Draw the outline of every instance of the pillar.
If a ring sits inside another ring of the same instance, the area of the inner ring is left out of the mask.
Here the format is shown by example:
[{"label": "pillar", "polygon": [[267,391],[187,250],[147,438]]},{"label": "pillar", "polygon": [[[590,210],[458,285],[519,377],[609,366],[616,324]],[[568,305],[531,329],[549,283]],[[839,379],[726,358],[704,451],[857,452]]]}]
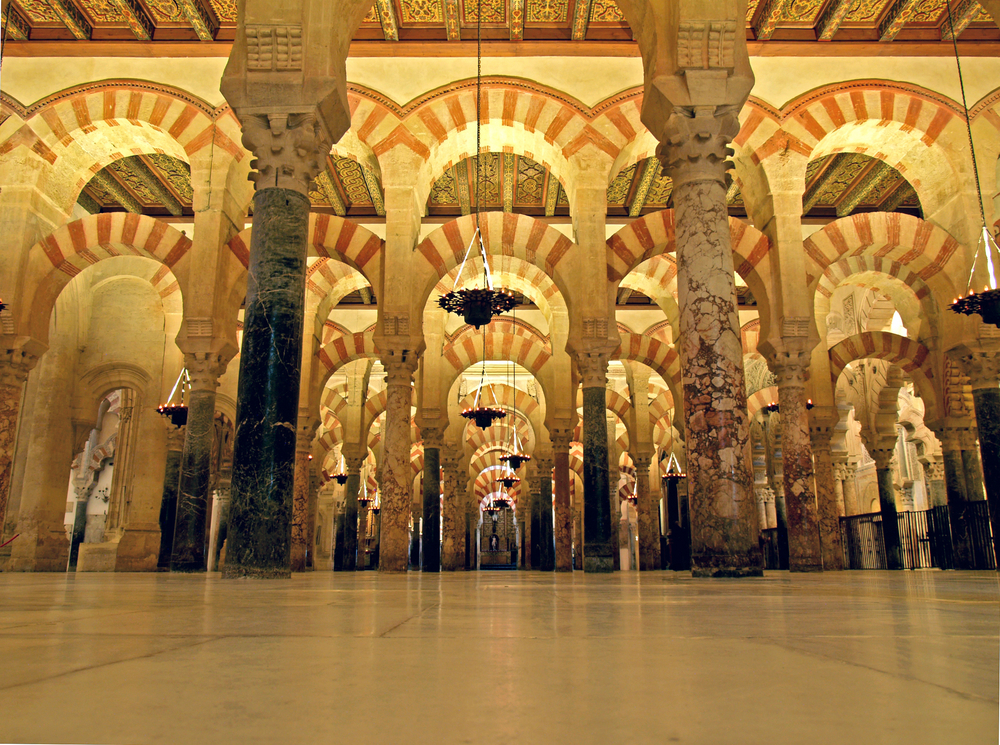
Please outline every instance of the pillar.
[{"label": "pillar", "polygon": [[552,428],[550,432],[553,451],[554,520],[555,571],[572,571],[572,518],[570,497],[569,449],[573,431],[566,428]]},{"label": "pillar", "polygon": [[311,448],[312,440],[318,424],[313,418],[300,418],[296,442],[291,532],[291,568],[293,572],[301,572],[307,569],[313,547],[310,543],[309,523],[316,518],[310,514]]},{"label": "pillar", "polygon": [[259,188],[255,194],[243,341],[240,362],[227,558],[222,577],[280,578],[290,576],[292,506],[294,485],[308,227],[310,203],[304,190],[278,187]]},{"label": "pillar", "polygon": [[962,358],[961,362],[972,389],[978,431],[984,491],[988,502],[996,556],[1000,559],[1000,381],[1000,351],[979,349]]},{"label": "pillar", "polygon": [[422,430],[424,449],[424,460],[422,506],[423,523],[422,542],[422,570],[426,572],[440,572],[441,564],[441,479],[440,459],[443,431],[439,428],[424,426]]},{"label": "pillar", "polygon": [[555,551],[553,518],[552,459],[545,454],[535,456],[538,483],[536,508],[538,512],[539,537],[538,544],[540,548],[539,567],[540,571],[555,571]]},{"label": "pillar", "polygon": [[765,411],[764,415],[765,429],[766,470],[771,490],[774,497],[774,509],[779,569],[789,569],[789,546],[787,505],[783,483],[779,483],[775,465],[776,461],[774,450],[780,439],[782,423],[780,419],[775,419],[771,412]]},{"label": "pillar", "polygon": [[639,538],[639,570],[646,571],[660,569],[660,543],[658,511],[654,506],[650,491],[650,476],[651,454],[647,453],[637,453],[633,458],[636,470],[637,487],[636,485]]},{"label": "pillar", "polygon": [[358,499],[361,489],[361,467],[364,461],[364,456],[354,452],[344,452],[344,463],[348,477],[344,492],[344,507],[338,527],[338,547],[335,553],[335,570],[344,571],[354,571],[357,567],[357,549]]},{"label": "pillar", "polygon": [[952,542],[954,554],[954,564],[956,569],[970,569],[975,565],[970,533],[967,522],[966,504],[970,501],[962,458],[961,442],[964,438],[964,430],[960,428],[943,427],[935,430],[935,435],[940,443],[942,452],[941,461],[943,470],[945,491],[952,532]]},{"label": "pillar", "polygon": [[37,357],[15,349],[9,349],[0,354],[0,532],[7,521],[6,511],[11,487],[15,447],[17,438],[19,417],[26,380],[29,372],[37,361]]},{"label": "pillar", "polygon": [[455,446],[445,446],[440,455],[440,462],[443,479],[443,491],[444,497],[441,515],[443,538],[441,568],[445,571],[455,571],[465,568],[466,514],[466,495],[460,487],[461,481],[460,467],[461,463],[460,447]]},{"label": "pillar", "polygon": [[621,456],[616,436],[617,418],[612,412],[606,409],[605,413],[607,421],[608,443],[608,506],[611,522],[611,542],[613,565],[615,571],[621,570],[620,535],[622,514],[619,493],[619,484],[621,477],[620,460]]},{"label": "pillar", "polygon": [[[167,454],[163,490],[160,507],[159,522],[161,534],[157,569],[161,571],[169,571],[172,552],[182,453],[185,436],[185,427],[174,427],[169,419],[164,419],[167,430]],[[74,551],[77,547],[75,536],[71,551],[71,565],[75,565]],[[84,512],[87,507],[84,502]]]},{"label": "pillar", "polygon": [[882,530],[887,564],[887,568],[891,570],[903,569],[902,555],[895,498],[895,492],[891,462],[895,452],[894,448],[876,448],[871,451],[871,455],[875,461],[880,505]]},{"label": "pillar", "polygon": [[583,406],[583,427],[584,553],[584,571],[594,573],[612,572],[613,568],[612,516],[610,512],[608,461],[608,433],[606,415],[606,374],[608,354],[578,354],[577,362],[582,384]]},{"label": "pillar", "polygon": [[811,448],[815,464],[815,497],[818,516],[818,527],[823,570],[843,570],[843,551],[840,527],[840,518],[842,514],[842,500],[838,500],[836,491],[831,446],[831,440],[833,432],[832,424],[828,419],[825,423],[818,413],[811,429]]},{"label": "pillar", "polygon": [[[383,431],[384,463],[382,470],[380,572],[406,572],[408,564],[412,476],[410,460],[411,439],[410,434],[412,390],[412,378],[417,362],[416,357],[410,356],[405,359],[382,359],[386,372],[386,413]],[[428,526],[424,525],[423,533],[428,534]]]},{"label": "pillar", "polygon": [[216,390],[221,375],[225,370],[229,360],[211,353],[185,354],[185,364],[191,380],[185,438],[180,471],[175,524],[170,565],[172,571],[194,572],[206,570],[206,551],[208,490],[211,473],[211,458],[215,429],[214,423]]},{"label": "pillar", "polygon": [[938,458],[931,458],[922,464],[924,471],[927,489],[929,506],[933,508],[947,505],[947,495],[946,491],[943,461]]},{"label": "pillar", "polygon": [[368,523],[371,516],[372,518],[371,509],[373,502],[358,502],[358,515],[357,524],[355,530],[355,541],[357,548],[357,552],[356,571],[363,571],[370,568],[369,561],[370,557],[368,551]]}]

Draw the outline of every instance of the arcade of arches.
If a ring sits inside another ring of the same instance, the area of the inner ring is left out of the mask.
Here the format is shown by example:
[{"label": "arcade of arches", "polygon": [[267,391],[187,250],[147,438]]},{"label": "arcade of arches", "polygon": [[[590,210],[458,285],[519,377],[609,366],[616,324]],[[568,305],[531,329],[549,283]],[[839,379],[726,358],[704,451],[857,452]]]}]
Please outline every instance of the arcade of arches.
[{"label": "arcade of arches", "polygon": [[[182,44],[143,56],[95,39],[61,43],[33,2],[12,1],[7,12],[19,34],[5,49],[0,137],[0,330],[0,560],[5,571],[222,571],[224,576],[280,577],[306,570],[462,570],[496,566],[565,571],[690,569],[697,576],[754,576],[764,571],[763,536],[775,536],[777,565],[801,572],[844,569],[841,518],[881,512],[887,566],[902,568],[900,539],[885,516],[986,501],[1000,538],[999,330],[947,309],[967,289],[982,223],[951,42],[893,54],[910,36],[875,41],[849,57],[821,57],[804,42],[770,55],[768,21],[756,4],[619,0],[613,21],[591,18],[593,34],[518,54],[511,17],[488,25],[478,123],[472,23],[455,42],[424,33],[410,3],[355,0],[286,2],[279,21],[269,0],[247,0],[222,52],[187,54]],[[965,3],[960,47],[987,225],[997,221],[1000,136],[998,29],[976,3]],[[437,306],[441,293],[482,280],[482,259],[462,260],[479,226],[494,282],[515,294],[516,307],[479,330]],[[532,459],[520,468],[506,507],[495,511],[504,454],[514,439]],[[578,0],[548,25],[529,0],[521,35],[555,33],[593,5]],[[506,411],[506,418],[483,430],[460,416],[480,395]],[[182,427],[160,414],[182,370],[187,417]],[[956,564],[968,559],[970,534],[953,524]],[[671,455],[687,476],[668,478]]]}]

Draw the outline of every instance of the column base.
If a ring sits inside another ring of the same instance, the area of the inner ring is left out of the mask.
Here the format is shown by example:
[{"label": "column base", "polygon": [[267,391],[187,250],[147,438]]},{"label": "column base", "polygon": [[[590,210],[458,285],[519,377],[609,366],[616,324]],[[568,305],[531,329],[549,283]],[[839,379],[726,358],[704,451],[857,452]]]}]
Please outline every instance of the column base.
[{"label": "column base", "polygon": [[23,532],[10,546],[11,554],[4,571],[15,572],[67,572],[70,546],[63,525],[48,530],[42,529],[35,535]]},{"label": "column base", "polygon": [[291,579],[291,569],[277,568],[245,567],[239,566],[227,566],[223,568],[222,575],[222,579]]},{"label": "column base", "polygon": [[614,564],[613,557],[597,557],[585,556],[584,561],[584,569],[585,573],[610,573],[614,572]]},{"label": "column base", "polygon": [[118,543],[114,570],[121,572],[136,572],[155,571],[157,567],[160,544],[160,531],[158,526],[152,525],[144,525],[126,528]]},{"label": "column base", "polygon": [[691,569],[692,576],[696,578],[730,578],[763,577],[763,569],[756,567],[704,567]]}]

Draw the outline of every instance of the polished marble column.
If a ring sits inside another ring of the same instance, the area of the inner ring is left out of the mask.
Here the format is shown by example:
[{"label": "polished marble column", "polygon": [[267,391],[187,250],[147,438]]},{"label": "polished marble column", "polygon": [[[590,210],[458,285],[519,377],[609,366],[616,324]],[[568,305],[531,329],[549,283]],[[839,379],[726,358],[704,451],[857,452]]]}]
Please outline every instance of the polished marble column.
[{"label": "polished marble column", "polygon": [[[409,531],[412,497],[412,473],[410,460],[411,440],[410,430],[411,424],[412,378],[418,359],[412,356],[406,360],[383,360],[386,371],[386,412],[383,430],[384,458],[381,487],[381,529],[380,572],[403,572],[407,571],[410,538]],[[425,535],[430,531],[426,523],[422,528]]]},{"label": "polished marble column", "polygon": [[536,508],[539,516],[539,536],[538,545],[540,546],[539,567],[540,571],[555,571],[555,551],[553,521],[552,459],[544,455],[535,455],[538,483]]},{"label": "polished marble column", "polygon": [[0,534],[7,521],[6,511],[10,492],[19,416],[25,384],[28,374],[37,362],[37,357],[15,350],[10,350],[0,356]]},{"label": "polished marble column", "polygon": [[993,350],[980,350],[963,359],[963,365],[972,387],[982,465],[983,485],[989,508],[996,557],[1000,558],[1000,352]]},{"label": "polished marble column", "polygon": [[821,547],[822,570],[843,570],[843,550],[841,538],[840,521],[842,514],[842,502],[837,499],[831,448],[831,437],[832,433],[831,429],[814,427],[812,433],[812,451],[815,461],[815,476],[816,500],[818,511],[818,528]]},{"label": "polished marble column", "polygon": [[255,193],[246,307],[238,389],[228,549],[223,577],[290,577],[291,522],[298,413],[309,208],[310,202],[306,194],[290,188],[261,188]]},{"label": "polished marble column", "polygon": [[968,487],[963,464],[960,444],[963,437],[963,429],[948,427],[935,429],[935,435],[940,443],[942,451],[942,465],[944,473],[944,482],[951,527],[955,569],[971,569],[974,565],[973,550],[966,512],[966,506],[969,501]]},{"label": "polished marble column", "polygon": [[291,568],[293,572],[306,571],[308,560],[313,548],[310,544],[308,525],[310,519],[309,510],[310,503],[309,494],[312,456],[310,452],[315,426],[311,424],[300,425],[296,446],[291,533]]},{"label": "polished marble column", "polygon": [[656,570],[660,569],[660,541],[658,517],[650,492],[650,479],[649,474],[651,462],[651,454],[641,453],[632,457],[636,470],[636,484],[639,542],[639,569],[643,571]]},{"label": "polished marble column", "polygon": [[783,421],[780,416],[764,411],[765,434],[766,466],[768,480],[774,495],[775,523],[779,569],[789,569],[789,544],[787,506],[782,474],[778,473],[777,464],[781,463],[783,459],[777,457],[777,453],[780,449],[782,427]]},{"label": "polished marble column", "polygon": [[439,572],[441,567],[441,480],[440,457],[442,441],[442,429],[424,426],[422,430],[424,449],[424,458],[422,504],[423,527],[422,538],[422,556],[421,569],[426,572]]},{"label": "polished marble column", "polygon": [[887,568],[893,570],[903,569],[903,564],[896,503],[895,491],[891,462],[895,452],[895,448],[875,448],[869,453],[875,461],[880,505],[883,541],[885,549]]},{"label": "polished marble column", "polygon": [[219,378],[226,369],[229,360],[212,353],[200,354],[185,354],[185,365],[191,378],[184,446],[180,471],[175,524],[170,565],[171,571],[196,572],[206,571],[207,525],[212,450],[215,433],[215,399]]},{"label": "polished marble column", "polygon": [[357,567],[358,546],[357,539],[358,510],[359,506],[358,498],[361,491],[361,468],[364,462],[364,456],[354,452],[343,454],[346,472],[348,476],[344,492],[344,507],[342,511],[342,519],[338,534],[338,549],[336,553],[340,560],[335,562],[335,569],[342,571],[354,571]]},{"label": "polished marble column", "polygon": [[608,433],[606,415],[606,374],[608,358],[607,354],[580,355],[576,358],[581,377],[583,401],[583,479],[584,501],[584,571],[593,573],[610,572],[614,569],[612,531],[613,525],[609,499],[608,446]]},{"label": "polished marble column", "polygon": [[569,450],[572,435],[572,430],[554,428],[550,431],[553,450],[554,519],[555,563],[555,571],[572,571],[572,515],[570,497]]},{"label": "polished marble column", "polygon": [[457,447],[446,447],[441,450],[440,459],[444,488],[444,500],[441,514],[443,538],[441,567],[446,571],[456,571],[465,567],[466,516],[466,494],[460,489],[461,479],[460,469],[461,457]]},{"label": "polished marble column", "polygon": [[[167,419],[165,423],[167,430],[167,454],[163,488],[159,518],[161,537],[157,568],[160,572],[169,570],[172,551],[181,463],[185,434],[185,427],[176,427]],[[74,539],[74,544],[71,548],[70,564],[75,566],[75,551],[78,547]],[[84,501],[84,514],[87,507]]]}]

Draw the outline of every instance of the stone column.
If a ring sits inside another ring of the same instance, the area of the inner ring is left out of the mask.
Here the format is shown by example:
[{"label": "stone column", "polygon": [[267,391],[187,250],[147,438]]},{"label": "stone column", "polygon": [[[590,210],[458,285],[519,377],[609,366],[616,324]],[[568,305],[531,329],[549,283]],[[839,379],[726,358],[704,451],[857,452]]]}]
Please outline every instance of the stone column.
[{"label": "stone column", "polygon": [[617,418],[611,411],[605,409],[608,437],[608,507],[611,523],[611,546],[614,571],[621,571],[620,536],[622,514],[619,496],[619,484],[621,476],[620,461],[620,454],[616,436]]},{"label": "stone column", "polygon": [[775,506],[775,492],[768,485],[763,485],[755,488],[755,492],[760,500],[759,507],[761,523],[760,524],[761,530],[768,529],[776,527],[777,522]]},{"label": "stone column", "polygon": [[[159,517],[161,536],[157,568],[160,572],[169,570],[172,552],[182,454],[185,437],[185,427],[174,427],[166,418],[167,438],[167,455],[163,489]],[[72,551],[76,546],[75,541],[71,553],[71,564],[75,563]]]},{"label": "stone column", "polygon": [[[408,563],[410,506],[412,501],[412,474],[410,460],[411,439],[410,435],[412,394],[411,383],[417,360],[414,355],[404,360],[382,360],[386,370],[386,412],[383,432],[384,460],[382,471],[380,572],[406,572]],[[430,532],[426,523],[423,529],[425,534]]]},{"label": "stone column", "polygon": [[1000,558],[1000,353],[996,350],[979,350],[963,358],[962,362],[972,388],[979,440],[985,494],[988,502],[996,556]]},{"label": "stone column", "polygon": [[364,461],[364,455],[352,452],[344,452],[344,463],[348,477],[344,491],[344,507],[338,530],[338,547],[335,553],[335,570],[342,571],[354,571],[357,567],[357,549],[358,499],[361,489],[361,468]]},{"label": "stone column", "polygon": [[836,461],[833,465],[834,492],[840,514],[844,516],[849,515],[846,509],[845,494],[845,483],[847,476],[847,470],[846,463]]},{"label": "stone column", "polygon": [[305,571],[313,548],[309,539],[309,522],[315,518],[310,515],[310,501],[309,497],[311,473],[311,446],[318,424],[316,420],[308,418],[300,418],[298,427],[296,443],[290,550],[291,570],[295,572]]},{"label": "stone column", "polygon": [[692,571],[697,576],[761,576],[763,569],[759,543],[750,456],[750,440],[733,262],[726,197],[726,159],[729,143],[738,131],[737,107],[695,106],[675,109],[665,124],[658,153],[667,174],[673,179],[677,249],[680,357],[683,368],[688,487],[692,532]]},{"label": "stone column", "polygon": [[524,472],[525,476],[522,492],[526,497],[527,508],[525,512],[525,530],[527,538],[524,569],[540,570],[542,549],[541,544],[541,535],[540,486],[538,478],[538,466],[537,458],[528,464]]},{"label": "stone column", "polygon": [[545,454],[537,454],[535,458],[538,483],[536,508],[539,516],[539,539],[537,543],[540,547],[539,566],[540,571],[555,571],[555,552],[553,518],[553,499],[552,478],[553,460]]},{"label": "stone column", "polygon": [[606,415],[606,375],[608,354],[578,354],[577,361],[582,383],[583,405],[583,478],[584,500],[584,572],[613,572],[612,514],[610,514],[608,460],[608,433]]},{"label": "stone column", "polygon": [[441,428],[424,425],[422,429],[424,456],[422,503],[423,529],[422,538],[422,571],[439,572],[441,567],[441,474],[440,461],[443,432]]},{"label": "stone column", "polygon": [[955,569],[970,569],[974,564],[971,540],[966,518],[966,505],[969,501],[968,488],[962,458],[961,442],[964,430],[951,427],[942,427],[934,431],[942,450],[942,464],[944,475],[944,484],[952,532],[952,540]]},{"label": "stone column", "polygon": [[464,568],[465,563],[466,511],[465,506],[466,498],[464,492],[460,489],[461,479],[460,469],[461,461],[460,447],[455,446],[445,446],[440,455],[440,463],[443,476],[444,490],[444,500],[441,514],[443,539],[441,568],[446,571],[455,571]]},{"label": "stone column", "polygon": [[650,491],[650,477],[651,453],[637,453],[633,458],[636,469],[637,489],[637,503],[639,538],[639,568],[643,571],[656,570],[660,569],[660,543],[658,511],[654,507]]},{"label": "stone column", "polygon": [[170,566],[172,571],[194,572],[206,570],[207,507],[209,496],[208,490],[210,478],[212,448],[215,432],[214,424],[216,389],[220,378],[229,361],[211,353],[185,355],[185,365],[191,378],[185,439],[180,472],[175,525]]},{"label": "stone column", "polygon": [[363,571],[369,568],[369,559],[367,538],[368,536],[368,524],[371,514],[371,506],[374,502],[358,502],[358,518],[355,533],[355,540],[357,548],[357,556],[356,571]]},{"label": "stone column", "polygon": [[570,497],[569,449],[573,431],[567,428],[551,428],[550,433],[553,449],[554,517],[555,563],[555,571],[572,571],[572,517]]},{"label": "stone column", "polygon": [[893,448],[875,448],[870,453],[876,464],[876,471],[880,505],[882,530],[887,564],[887,569],[896,570],[903,568],[902,556],[891,462],[895,452]]},{"label": "stone column", "polygon": [[978,433],[976,429],[967,429],[962,432],[960,444],[962,467],[966,482],[966,491],[969,501],[983,501],[986,497],[983,467],[980,458],[979,446],[977,445]]},{"label": "stone column", "polygon": [[19,416],[25,384],[29,372],[37,361],[37,357],[15,349],[6,349],[0,356],[0,533],[7,521],[6,514],[10,492]]},{"label": "stone column", "polygon": [[781,453],[782,418],[773,416],[770,412],[765,412],[767,461],[766,465],[768,482],[775,496],[774,504],[775,514],[775,527],[777,531],[778,556],[780,569],[789,569],[789,548],[787,506],[783,484],[783,469]]},{"label": "stone column", "polygon": [[922,464],[926,482],[929,504],[931,508],[943,506],[947,505],[947,495],[946,491],[943,461],[936,458],[931,458]]},{"label": "stone column", "polygon": [[814,474],[805,389],[808,372],[809,352],[795,349],[784,349],[775,353],[769,362],[776,376],[782,421],[782,457],[783,489],[787,514],[789,557],[789,570],[794,571],[823,571],[823,561],[817,500],[814,490]]},{"label": "stone column", "polygon": [[811,449],[815,460],[816,505],[818,509],[818,526],[823,570],[843,570],[843,550],[841,541],[840,520],[842,510],[836,492],[831,450],[832,426],[825,426],[817,414],[811,431],[812,443]]}]

